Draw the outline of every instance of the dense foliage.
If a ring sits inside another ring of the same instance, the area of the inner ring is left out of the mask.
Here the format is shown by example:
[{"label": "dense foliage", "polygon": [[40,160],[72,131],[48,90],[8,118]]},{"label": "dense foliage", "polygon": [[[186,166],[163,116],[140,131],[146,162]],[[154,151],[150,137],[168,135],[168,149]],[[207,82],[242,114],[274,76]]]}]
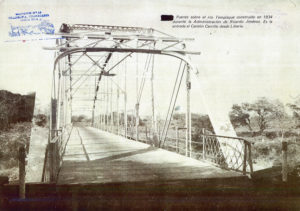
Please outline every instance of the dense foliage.
[{"label": "dense foliage", "polygon": [[9,128],[11,124],[21,122],[26,122],[31,121],[33,114],[34,104],[35,98],[35,94],[23,95],[18,94],[14,94],[10,92],[4,90],[0,90],[0,130]]}]

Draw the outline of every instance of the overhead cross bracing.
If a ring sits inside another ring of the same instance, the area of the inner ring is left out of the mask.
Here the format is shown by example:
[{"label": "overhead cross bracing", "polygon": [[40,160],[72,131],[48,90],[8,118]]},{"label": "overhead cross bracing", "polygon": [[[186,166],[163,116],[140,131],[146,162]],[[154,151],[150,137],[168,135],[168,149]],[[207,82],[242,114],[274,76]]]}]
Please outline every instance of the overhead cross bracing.
[{"label": "overhead cross bracing", "polygon": [[[192,63],[189,55],[197,55],[201,53],[187,50],[186,42],[194,40],[190,38],[178,38],[154,29],[135,27],[126,27],[76,24],[72,25],[63,24],[59,33],[62,39],[58,39],[55,47],[48,47],[44,49],[56,51],[54,62],[51,117],[50,131],[52,139],[59,136],[71,122],[71,117],[83,114],[90,118],[93,127],[138,141],[152,140],[148,144],[163,148],[170,142],[170,130],[176,103],[180,95],[180,91],[185,85],[186,98],[185,127],[175,130],[185,132],[184,147],[184,154],[189,157],[197,156],[194,150],[192,135],[192,122],[190,106],[191,74],[199,76],[197,68]],[[208,156],[215,155],[219,163],[223,163],[227,167],[245,172],[251,170],[250,156],[249,152],[251,147],[246,140],[238,139],[232,139],[226,136],[219,136],[211,137],[207,134],[207,141],[204,146],[204,140],[196,144],[202,144],[202,156],[205,160],[204,151],[206,150]],[[167,76],[167,83],[174,83],[173,90],[168,95],[171,99],[166,99],[167,105],[166,117],[161,120],[157,120],[157,103],[155,99],[157,89],[154,85],[154,76],[156,72],[160,75],[164,73],[164,69],[176,66],[178,62],[178,66],[173,75],[177,75],[174,81],[171,76]],[[151,121],[150,126],[140,127],[141,106],[145,105],[145,96],[144,92],[146,81],[150,84],[148,99]],[[176,143],[176,151],[180,152],[181,143]],[[212,118],[212,123],[216,132],[220,131],[215,126],[215,122]],[[165,58],[171,59],[164,63]]]},{"label": "overhead cross bracing", "polygon": [[[172,53],[178,53],[183,54],[196,52],[186,52],[181,48],[185,47],[184,41],[194,39],[188,38],[177,38],[150,28],[131,27],[108,26],[75,24],[73,25],[63,24],[59,33],[62,37],[64,41],[60,40],[56,48],[47,48],[50,49],[55,49],[59,52],[56,60],[57,61],[66,56],[68,59],[67,65],[69,66],[66,70],[62,70],[62,75],[69,76],[72,82],[67,90],[72,90],[70,93],[70,100],[75,96],[72,95],[79,95],[78,91],[82,88],[84,84],[91,84],[91,79],[87,77],[97,76],[95,92],[91,91],[92,87],[86,88],[84,95],[94,95],[93,109],[94,108],[98,93],[99,85],[98,85],[101,78],[111,71],[134,53],[153,53],[157,54]],[[124,52],[129,54],[126,55],[117,62],[109,67],[106,67],[110,59],[113,52]],[[77,68],[83,67],[84,63],[89,63],[92,65],[83,72],[77,72]],[[100,52],[107,52],[105,53],[98,53]],[[77,52],[83,52],[80,54]]]}]

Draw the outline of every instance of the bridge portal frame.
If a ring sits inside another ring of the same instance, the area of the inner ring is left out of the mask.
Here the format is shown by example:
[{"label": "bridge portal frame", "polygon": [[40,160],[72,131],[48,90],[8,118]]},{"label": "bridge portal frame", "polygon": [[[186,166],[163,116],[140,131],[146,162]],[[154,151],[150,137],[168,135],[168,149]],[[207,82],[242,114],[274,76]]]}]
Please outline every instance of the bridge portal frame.
[{"label": "bridge portal frame", "polygon": [[[60,35],[62,39],[58,39],[56,43],[57,47],[43,47],[47,50],[55,50],[55,58],[53,72],[52,92],[51,97],[49,148],[50,158],[49,162],[51,166],[56,166],[55,168],[51,167],[51,169],[59,169],[60,164],[53,160],[59,160],[55,154],[54,150],[58,146],[54,146],[58,140],[63,138],[56,138],[63,136],[64,130],[71,122],[72,110],[72,92],[74,88],[72,86],[72,67],[81,57],[85,56],[89,57],[91,61],[99,67],[101,71],[99,75],[99,82],[102,76],[107,76],[111,70],[121,63],[129,56],[133,54],[141,54],[164,55],[174,57],[179,59],[185,63],[187,67],[187,72],[193,69],[195,74],[198,74],[198,70],[194,66],[187,55],[192,54],[199,55],[201,52],[190,52],[176,48],[180,43],[184,49],[186,45],[184,41],[191,41],[191,38],[177,38],[151,28],[111,26],[73,24],[75,25],[61,24],[60,32],[55,35]],[[106,65],[112,53],[129,53],[109,70],[105,70]],[[88,54],[90,52],[105,52],[109,54],[104,66],[100,66],[97,61],[93,60]],[[191,116],[190,109],[187,109],[187,138],[186,143],[191,142]],[[71,47],[76,42],[89,39],[96,40],[92,48],[89,43],[83,47]],[[117,46],[111,47],[94,47],[102,41],[115,41]],[[123,41],[128,42],[133,41],[137,43],[135,47],[123,45]],[[71,62],[71,56],[78,53],[82,53],[77,60]],[[136,122],[139,122],[139,105],[137,102],[136,107]],[[50,181],[56,180],[56,172],[50,171]],[[92,110],[94,115],[95,104],[97,100],[98,84],[97,86],[94,99],[94,105]],[[138,124],[136,124],[136,139],[138,139]],[[154,45],[153,49],[147,49],[142,47],[148,47]],[[128,94],[123,91],[125,101]],[[69,76],[69,83],[66,83],[66,76]],[[73,32],[77,30],[85,31],[80,33]],[[113,34],[119,32],[127,32],[124,34]],[[142,46],[138,46],[139,42],[144,42]],[[165,46],[161,45],[157,45],[157,43],[164,43]],[[167,120],[171,121],[172,113]],[[125,129],[125,138],[127,130],[127,123]],[[167,135],[165,131],[164,140]],[[101,34],[97,33],[101,30]],[[64,143],[59,144],[64,146]],[[153,35],[157,33],[160,35]],[[64,63],[60,61],[65,60]],[[58,77],[55,76],[57,73]]]},{"label": "bridge portal frame", "polygon": [[[89,58],[93,65],[96,65],[100,70],[98,81],[95,81],[95,90],[94,103],[92,108],[93,118],[92,122],[94,122],[94,113],[100,81],[103,76],[110,76],[110,71],[119,65],[133,54],[140,54],[163,55],[176,58],[183,62],[186,69],[183,69],[187,74],[186,80],[187,94],[186,129],[186,156],[191,156],[191,132],[190,89],[190,72],[194,73],[199,80],[199,72],[190,60],[190,55],[200,55],[201,52],[185,51],[186,41],[192,41],[192,38],[178,38],[151,28],[110,26],[73,24],[75,25],[62,24],[60,33],[55,34],[61,36],[57,41],[57,47],[46,47],[43,49],[55,51],[55,58],[53,70],[52,96],[50,114],[50,133],[49,144],[53,146],[49,147],[50,159],[50,164],[56,168],[51,167],[50,180],[54,181],[61,163],[61,156],[54,152],[56,141],[64,139],[56,137],[62,137],[65,131],[66,126],[71,124],[73,90],[73,86],[77,81],[73,82],[72,70],[74,65],[83,57]],[[107,65],[113,53],[124,53],[128,54],[111,67],[107,69]],[[165,140],[167,135],[167,131],[173,114],[172,112],[166,119],[167,130],[163,131],[159,141],[159,146],[163,146]],[[108,53],[102,57],[106,57],[104,64],[100,64],[88,54],[95,53]],[[125,127],[125,137],[127,137],[127,109],[125,108],[124,113],[126,116],[124,121]],[[103,42],[112,42],[115,44],[111,47],[103,46],[96,46]],[[139,122],[139,104],[137,101],[136,108],[136,122]],[[245,149],[238,149],[239,157],[245,157],[246,154]],[[89,41],[94,41],[81,46],[74,44],[80,41]],[[237,156],[233,162],[238,165],[245,167]],[[73,62],[71,56],[79,54],[78,53],[82,54]],[[139,140],[138,129],[138,124],[136,124],[136,139]],[[125,102],[127,98],[126,90],[120,90],[124,95]],[[81,77],[89,77],[89,74],[82,74]],[[64,147],[66,143],[63,142],[58,145]],[[176,97],[172,104],[176,104]],[[181,50],[176,46],[181,45]],[[222,144],[222,138],[218,141]],[[139,46],[140,41],[144,43]]]}]

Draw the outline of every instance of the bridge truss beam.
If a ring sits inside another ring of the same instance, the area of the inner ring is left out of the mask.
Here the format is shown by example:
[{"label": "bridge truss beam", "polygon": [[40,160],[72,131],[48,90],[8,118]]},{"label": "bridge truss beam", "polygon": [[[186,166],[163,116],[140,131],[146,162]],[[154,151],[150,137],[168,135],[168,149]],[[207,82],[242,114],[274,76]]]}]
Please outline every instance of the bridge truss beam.
[{"label": "bridge truss beam", "polygon": [[[60,31],[57,35],[61,35],[61,39],[58,39],[55,47],[45,47],[44,49],[55,51],[55,57],[53,73],[52,96],[52,105],[50,119],[51,141],[58,135],[57,131],[62,131],[72,122],[71,117],[79,112],[91,113],[92,125],[96,127],[100,127],[106,131],[113,132],[113,125],[117,124],[117,134],[121,134],[119,126],[123,124],[124,130],[123,135],[128,138],[128,114],[129,110],[127,106],[128,102],[126,67],[124,73],[124,88],[121,87],[111,78],[117,74],[115,70],[122,67],[132,55],[144,54],[153,56],[152,61],[151,83],[152,111],[152,123],[153,145],[162,147],[166,139],[177,97],[175,94],[169,105],[170,112],[165,121],[165,127],[160,135],[158,130],[154,102],[153,72],[154,62],[154,55],[163,55],[177,58],[183,63],[186,68],[181,71],[186,73],[186,91],[187,95],[186,126],[186,155],[192,157],[191,135],[192,131],[190,103],[190,90],[191,86],[190,73],[194,73],[199,79],[199,73],[196,67],[191,62],[190,55],[199,55],[200,52],[189,51],[185,49],[187,41],[194,40],[190,38],[178,38],[151,28],[92,25],[73,24],[75,25],[62,24]],[[135,125],[135,139],[139,142],[139,106],[140,102],[139,87],[143,85],[143,79],[139,86],[138,75],[138,67],[136,74],[137,100],[131,117],[132,125]],[[241,147],[235,145],[235,149],[239,154],[233,159],[231,155],[231,162],[238,166],[242,166],[240,158],[244,153]],[[234,154],[236,153],[224,148],[223,144],[230,144],[230,141],[218,139],[221,147],[224,153]],[[119,105],[120,95],[123,95],[124,106],[121,119]],[[117,112],[112,109],[113,98],[116,98]],[[121,58],[115,58],[115,55],[125,55]],[[179,90],[180,83],[173,87]],[[76,101],[79,107],[74,105]],[[135,115],[135,122],[132,120]],[[117,90],[116,95],[114,90]],[[122,119],[123,123],[119,120]]]}]

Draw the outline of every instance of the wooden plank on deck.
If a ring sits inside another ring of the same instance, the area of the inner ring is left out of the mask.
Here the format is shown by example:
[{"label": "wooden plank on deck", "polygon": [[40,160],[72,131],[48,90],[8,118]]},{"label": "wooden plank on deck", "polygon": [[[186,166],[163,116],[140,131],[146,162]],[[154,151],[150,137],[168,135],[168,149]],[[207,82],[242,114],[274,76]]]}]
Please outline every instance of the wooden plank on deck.
[{"label": "wooden plank on deck", "polygon": [[95,183],[122,183],[131,182],[187,180],[213,178],[218,178],[243,177],[241,173],[221,169],[206,162],[193,159],[171,152],[161,149],[153,147],[143,143],[134,141],[90,127],[78,127],[73,129],[70,139],[67,145],[63,163],[59,175],[58,184]]}]

